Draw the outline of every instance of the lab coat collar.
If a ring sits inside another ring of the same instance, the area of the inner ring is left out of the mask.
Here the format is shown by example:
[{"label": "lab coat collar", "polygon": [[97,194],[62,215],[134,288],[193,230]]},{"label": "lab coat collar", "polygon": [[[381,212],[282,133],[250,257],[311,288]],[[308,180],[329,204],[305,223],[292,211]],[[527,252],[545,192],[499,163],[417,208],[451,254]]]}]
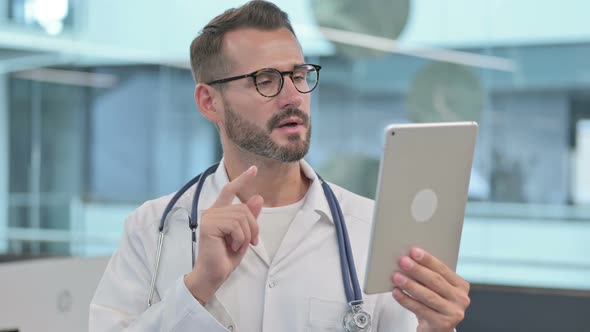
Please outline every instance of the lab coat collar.
[{"label": "lab coat collar", "polygon": [[317,213],[322,217],[321,219],[325,220],[333,224],[334,223],[327,199],[324,193],[322,186],[322,182],[309,164],[305,160],[301,160],[301,167],[305,176],[309,178],[312,181],[309,190],[308,188],[307,198],[302,209],[305,210],[315,211]]},{"label": "lab coat collar", "polygon": [[[302,159],[300,163],[303,172],[306,177],[311,180],[311,184],[308,190],[304,204],[302,208],[303,211],[312,211],[317,214],[316,219],[324,220],[333,224],[332,215],[319,178],[311,166],[306,161]],[[202,211],[209,208],[214,203],[222,189],[229,181],[224,164],[224,159],[222,159],[215,173],[207,179],[199,201],[199,207],[198,216],[200,217]],[[194,189],[191,189],[190,195],[186,195],[188,199],[189,208],[194,194]],[[239,198],[235,197],[233,203],[240,204]]]}]

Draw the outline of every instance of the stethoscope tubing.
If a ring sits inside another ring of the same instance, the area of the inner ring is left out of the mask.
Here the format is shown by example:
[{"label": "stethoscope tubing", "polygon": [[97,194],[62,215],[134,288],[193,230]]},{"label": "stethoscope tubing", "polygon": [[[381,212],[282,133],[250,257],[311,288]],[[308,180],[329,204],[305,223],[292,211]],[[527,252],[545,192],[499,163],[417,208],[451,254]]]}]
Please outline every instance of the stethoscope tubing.
[{"label": "stethoscope tubing", "polygon": [[[331,212],[336,229],[343,282],[345,294],[348,302],[351,306],[354,305],[362,304],[362,295],[359,284],[351,248],[350,241],[341,208],[337,201],[335,195],[328,184],[316,173],[319,179]],[[196,250],[196,230],[198,226],[198,221],[197,217],[198,209],[199,197],[206,178],[217,170],[219,162],[210,167],[201,174],[196,176],[184,185],[172,198],[167,205],[161,217],[159,227],[159,236],[153,275],[151,279],[148,303],[148,307],[152,306],[152,301],[163,247],[164,237],[164,230],[167,219],[173,210],[174,206],[183,194],[194,185],[197,184],[193,198],[189,219],[189,226],[191,230],[192,250],[192,265],[194,269]]]},{"label": "stethoscope tubing", "polygon": [[322,187],[325,193],[331,212],[336,229],[340,256],[341,268],[343,278],[344,288],[348,302],[363,300],[362,299],[355,268],[354,260],[350,248],[350,243],[345,223],[343,221],[344,219],[339,205],[333,192],[327,183],[318,174],[318,177],[322,183]]}]

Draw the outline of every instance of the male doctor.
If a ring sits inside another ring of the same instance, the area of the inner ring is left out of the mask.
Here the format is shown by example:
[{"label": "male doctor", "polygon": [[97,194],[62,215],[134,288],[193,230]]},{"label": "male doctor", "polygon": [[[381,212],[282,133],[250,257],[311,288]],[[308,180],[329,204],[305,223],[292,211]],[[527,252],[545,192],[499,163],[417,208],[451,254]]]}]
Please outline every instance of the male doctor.
[{"label": "male doctor", "polygon": [[[128,217],[120,245],[108,264],[90,307],[90,331],[343,331],[343,319],[348,307],[344,291],[334,222],[320,183],[312,168],[302,159],[309,149],[311,129],[310,93],[318,84],[320,67],[305,62],[300,46],[286,14],[273,4],[262,1],[252,1],[238,8],[229,10],[212,20],[194,40],[190,48],[192,71],[197,84],[194,97],[201,114],[218,127],[224,155],[216,172],[206,179],[199,201],[198,247],[195,264],[192,269],[191,235],[185,213],[175,213],[166,224],[166,236],[152,306],[147,302],[158,240],[159,219],[172,195],[146,202]],[[414,247],[408,255],[395,262],[404,271],[390,276],[396,287],[392,293],[364,296],[364,309],[372,316],[372,331],[398,331],[449,332],[462,320],[469,303],[469,284],[432,255]],[[372,201],[330,184],[343,211],[357,268],[365,267],[373,205]],[[190,189],[176,205],[190,211],[194,189]]]}]

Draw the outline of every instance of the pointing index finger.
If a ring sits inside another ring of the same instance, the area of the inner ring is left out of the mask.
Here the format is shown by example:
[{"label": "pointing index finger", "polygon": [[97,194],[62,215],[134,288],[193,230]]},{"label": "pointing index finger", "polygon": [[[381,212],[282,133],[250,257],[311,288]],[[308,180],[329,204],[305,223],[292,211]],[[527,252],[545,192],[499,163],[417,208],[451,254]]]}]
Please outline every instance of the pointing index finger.
[{"label": "pointing index finger", "polygon": [[215,202],[212,207],[217,207],[226,206],[232,204],[234,198],[240,190],[250,183],[252,179],[254,179],[257,173],[257,166],[251,166],[250,168],[241,174],[236,178],[224,186]]}]

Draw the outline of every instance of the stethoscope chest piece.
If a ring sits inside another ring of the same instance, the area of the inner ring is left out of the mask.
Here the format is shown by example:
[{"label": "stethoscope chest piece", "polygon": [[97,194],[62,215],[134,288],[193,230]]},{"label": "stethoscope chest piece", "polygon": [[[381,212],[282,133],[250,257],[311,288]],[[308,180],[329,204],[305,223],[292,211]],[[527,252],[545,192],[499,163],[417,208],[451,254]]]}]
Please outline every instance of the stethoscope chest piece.
[{"label": "stethoscope chest piece", "polygon": [[365,311],[361,308],[362,300],[360,303],[350,304],[351,310],[344,316],[343,322],[344,328],[346,332],[366,332],[370,331],[371,327],[371,316]]}]

